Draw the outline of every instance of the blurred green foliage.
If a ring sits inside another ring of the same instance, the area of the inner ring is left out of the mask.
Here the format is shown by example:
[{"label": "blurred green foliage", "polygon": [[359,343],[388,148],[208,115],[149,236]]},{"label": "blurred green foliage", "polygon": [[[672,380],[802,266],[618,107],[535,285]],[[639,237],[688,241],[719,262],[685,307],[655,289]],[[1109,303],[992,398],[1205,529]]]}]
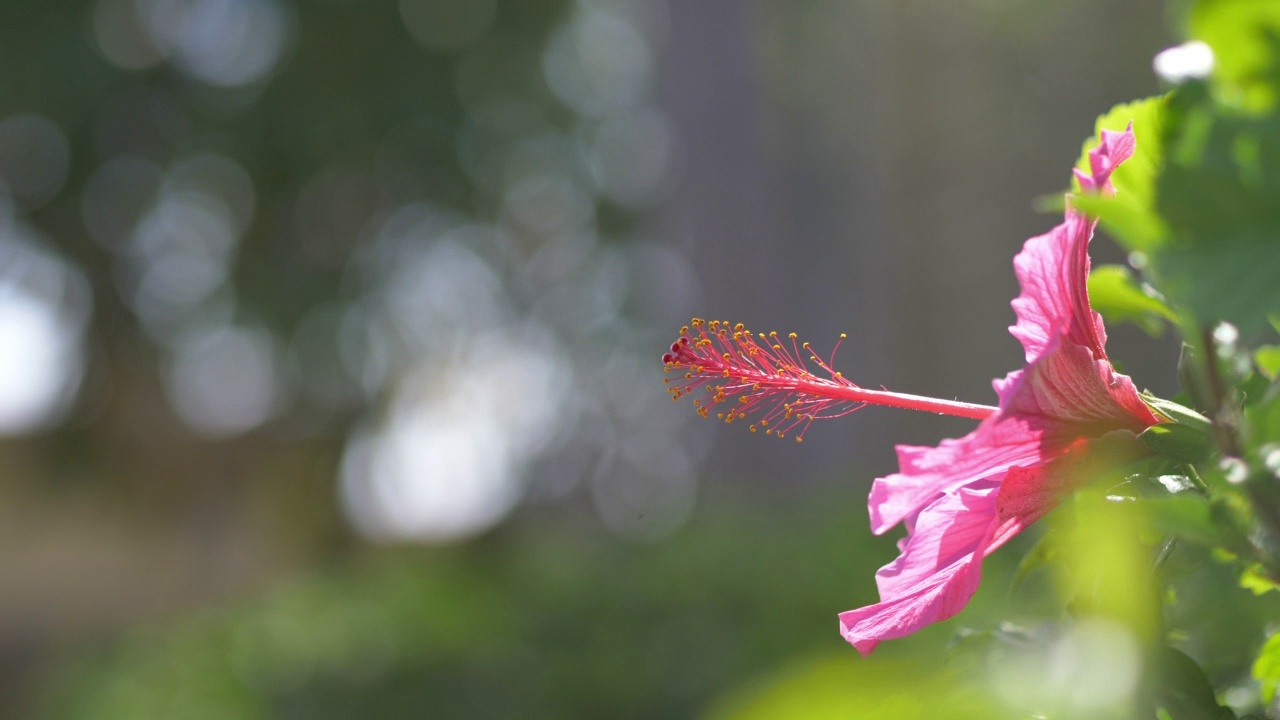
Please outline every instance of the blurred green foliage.
[{"label": "blurred green foliage", "polygon": [[[870,598],[866,579],[891,551],[888,542],[867,543],[865,532],[849,520],[843,500],[777,508],[767,515],[749,506],[704,517],[680,533],[678,549],[602,542],[590,529],[550,519],[519,523],[468,547],[364,553],[276,584],[266,593],[183,619],[152,622],[65,665],[52,682],[37,717],[79,719],[166,717],[231,718],[482,717],[637,718],[694,716],[722,688],[769,671],[775,658],[829,652],[843,645],[833,631],[836,607]],[[846,673],[862,673],[856,656],[845,653],[841,666]]]}]

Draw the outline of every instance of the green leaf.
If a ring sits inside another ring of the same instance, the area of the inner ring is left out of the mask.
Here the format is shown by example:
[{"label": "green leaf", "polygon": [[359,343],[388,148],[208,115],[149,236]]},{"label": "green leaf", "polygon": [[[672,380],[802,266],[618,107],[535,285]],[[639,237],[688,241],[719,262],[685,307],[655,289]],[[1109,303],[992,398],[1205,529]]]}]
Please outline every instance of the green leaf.
[{"label": "green leaf", "polygon": [[1254,352],[1254,360],[1261,374],[1270,380],[1275,380],[1280,373],[1280,345],[1268,345],[1257,348]]},{"label": "green leaf", "polygon": [[[1280,227],[1263,234],[1230,235],[1228,229],[1224,228],[1204,237],[1197,245],[1164,253],[1158,262],[1161,287],[1180,304],[1195,310],[1197,317],[1207,322],[1226,320],[1236,325],[1246,334],[1253,334],[1265,321],[1265,313],[1280,307],[1280,284],[1276,277],[1276,268],[1280,267]],[[1206,179],[1195,184],[1214,182]],[[1280,194],[1273,199],[1280,204]]]},{"label": "green leaf", "polygon": [[1170,495],[1160,499],[1145,500],[1144,504],[1148,510],[1152,528],[1164,535],[1177,537],[1204,547],[1213,547],[1220,543],[1221,535],[1212,515],[1212,509],[1206,497],[1196,493],[1184,492],[1176,495]]},{"label": "green leaf", "polygon": [[[762,720],[776,718],[805,718],[815,720],[846,720],[862,718],[900,718],[904,720],[936,718],[939,706],[945,707],[948,718],[992,718],[992,708],[975,688],[958,685],[940,669],[919,662],[878,656],[860,660],[845,651],[795,664],[769,676],[755,679],[715,701],[701,716],[715,720]],[[928,693],[920,692],[920,687],[928,687]]]},{"label": "green leaf", "polygon": [[1202,0],[1196,3],[1190,18],[1191,33],[1194,37],[1207,43],[1213,50],[1215,63],[1214,74],[1217,79],[1232,90],[1233,96],[1247,107],[1262,107],[1276,100],[1275,87],[1268,76],[1274,76],[1280,55],[1277,51],[1277,39],[1280,35],[1280,3],[1263,0]]},{"label": "green leaf", "polygon": [[1155,396],[1149,393],[1143,393],[1142,398],[1146,404],[1163,417],[1172,422],[1183,425],[1206,434],[1210,429],[1211,424],[1208,418],[1192,409],[1178,403]]},{"label": "green leaf", "polygon": [[1252,666],[1252,675],[1262,686],[1262,691],[1264,702],[1269,704],[1274,700],[1277,688],[1280,684],[1280,633],[1276,633],[1267,640]]},{"label": "green leaf", "polygon": [[1246,338],[1265,325],[1267,315],[1280,310],[1280,283],[1275,280],[1275,268],[1280,267],[1280,116],[1243,116],[1219,104],[1203,84],[1189,83],[1178,88],[1165,105],[1161,124],[1165,161],[1156,180],[1156,208],[1166,227],[1164,240],[1150,247],[1147,275],[1181,310],[1190,311],[1200,325],[1210,325],[1222,319],[1235,324]]},{"label": "green leaf", "polygon": [[1275,590],[1280,590],[1280,584],[1266,575],[1260,566],[1254,565],[1245,569],[1241,574],[1239,584],[1241,588],[1249,590],[1255,595],[1262,595]]},{"label": "green leaf", "polygon": [[1244,411],[1243,434],[1251,446],[1259,447],[1265,444],[1280,442],[1280,390],[1274,390],[1265,395],[1259,402],[1245,406]]},{"label": "green leaf", "polygon": [[1011,582],[1011,590],[1016,590],[1021,587],[1035,570],[1057,563],[1062,562],[1062,552],[1058,542],[1051,534],[1044,534],[1037,540],[1035,544],[1021,559],[1016,569]]},{"label": "green leaf", "polygon": [[1139,439],[1150,449],[1177,462],[1192,464],[1207,459],[1214,449],[1213,441],[1208,434],[1187,426],[1174,423],[1163,423],[1150,427],[1139,435]]},{"label": "green leaf", "polygon": [[1093,269],[1088,278],[1088,292],[1092,307],[1108,321],[1114,323],[1131,322],[1137,325],[1150,335],[1157,336],[1162,334],[1166,321],[1177,322],[1177,316],[1168,307],[1160,296],[1148,287],[1140,287],[1134,279],[1129,269],[1120,265],[1104,265]]},{"label": "green leaf", "polygon": [[1153,659],[1156,679],[1156,701],[1172,720],[1195,720],[1232,719],[1236,717],[1232,711],[1218,704],[1212,684],[1198,664],[1184,653],[1169,647],[1164,647],[1156,652]]},{"label": "green leaf", "polygon": [[[1252,371],[1252,365],[1248,365],[1248,371],[1244,378],[1234,385],[1234,389],[1240,404],[1246,407],[1254,405],[1266,400],[1268,391],[1272,386],[1271,380],[1261,373]],[[1247,365],[1248,358],[1246,354],[1245,359]]]}]

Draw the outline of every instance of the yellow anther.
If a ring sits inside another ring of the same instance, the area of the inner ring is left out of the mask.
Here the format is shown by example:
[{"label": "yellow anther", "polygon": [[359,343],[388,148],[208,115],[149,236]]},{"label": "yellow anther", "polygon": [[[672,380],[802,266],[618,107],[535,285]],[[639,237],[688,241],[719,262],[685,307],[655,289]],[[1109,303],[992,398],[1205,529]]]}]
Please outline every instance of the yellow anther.
[{"label": "yellow anther", "polygon": [[801,443],[802,441],[802,436],[798,436],[794,439],[797,443]]},{"label": "yellow anther", "polygon": [[836,372],[835,375],[836,378],[841,378],[843,377],[842,372]]},{"label": "yellow anther", "polygon": [[744,330],[746,326],[742,323],[737,323],[734,327],[734,331],[740,332]]},{"label": "yellow anther", "polygon": [[693,318],[691,321],[692,326],[696,328],[700,327],[704,324],[704,320],[700,318]]},{"label": "yellow anther", "polygon": [[757,425],[753,424],[749,426],[749,431],[753,433],[757,432]]},{"label": "yellow anther", "polygon": [[839,339],[847,339],[847,334],[843,333],[841,333],[839,337],[841,338]]},{"label": "yellow anther", "polygon": [[680,334],[683,335],[687,335],[689,332],[689,327],[690,326],[686,325],[681,327]]}]

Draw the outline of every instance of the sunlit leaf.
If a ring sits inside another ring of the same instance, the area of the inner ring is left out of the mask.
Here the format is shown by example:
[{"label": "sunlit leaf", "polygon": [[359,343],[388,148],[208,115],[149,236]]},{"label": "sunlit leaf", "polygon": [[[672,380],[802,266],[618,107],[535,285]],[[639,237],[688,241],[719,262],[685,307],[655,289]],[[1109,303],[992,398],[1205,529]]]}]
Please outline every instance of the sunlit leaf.
[{"label": "sunlit leaf", "polygon": [[[1210,421],[1200,413],[1180,403],[1157,397],[1148,393],[1143,393],[1143,400],[1154,410],[1169,421],[1203,432],[1208,432],[1210,425]],[[1184,344],[1184,352],[1180,362],[1179,373],[1183,373],[1183,363],[1188,360],[1187,348]]]},{"label": "sunlit leaf", "polygon": [[1192,35],[1212,47],[1215,63],[1214,74],[1220,81],[1239,92],[1238,100],[1254,108],[1272,102],[1276,99],[1274,84],[1265,81],[1268,75],[1274,75],[1277,69],[1278,49],[1277,40],[1280,36],[1280,4],[1266,0],[1202,0],[1195,4],[1190,20]]},{"label": "sunlit leaf", "polygon": [[1197,82],[1181,86],[1166,105],[1161,126],[1165,155],[1156,183],[1156,208],[1167,229],[1166,240],[1150,250],[1150,269],[1162,291],[1181,308],[1190,310],[1203,325],[1225,320],[1234,323],[1246,337],[1264,325],[1267,315],[1280,309],[1280,283],[1275,281],[1275,268],[1280,267],[1280,116],[1240,116],[1219,105],[1207,88]]},{"label": "sunlit leaf", "polygon": [[1129,269],[1120,265],[1106,265],[1093,268],[1088,279],[1088,291],[1092,307],[1111,323],[1132,322],[1152,336],[1158,336],[1163,332],[1166,322],[1177,322],[1177,316],[1154,291],[1148,291],[1138,285]]},{"label": "sunlit leaf", "polygon": [[1280,590],[1280,584],[1263,573],[1261,568],[1257,566],[1251,566],[1243,571],[1240,576],[1240,586],[1245,589],[1249,590],[1256,595],[1262,595],[1275,590]]},{"label": "sunlit leaf", "polygon": [[1264,702],[1270,703],[1274,700],[1277,688],[1280,684],[1280,632],[1269,638],[1259,653],[1252,667],[1252,676],[1261,683]]},{"label": "sunlit leaf", "polygon": [[1271,380],[1275,380],[1280,373],[1280,345],[1267,345],[1257,348],[1254,352],[1254,360],[1260,372],[1266,377]]},{"label": "sunlit leaf", "polygon": [[[957,686],[940,670],[920,662],[909,663],[876,657],[863,660],[841,654],[810,662],[731,692],[716,702],[705,716],[711,720],[772,720],[776,718],[803,718],[807,720],[850,720],[880,718],[924,719],[938,717],[939,708],[945,707],[947,718],[995,718],[992,706],[972,690]],[[929,692],[919,692],[921,687],[927,687]]]}]

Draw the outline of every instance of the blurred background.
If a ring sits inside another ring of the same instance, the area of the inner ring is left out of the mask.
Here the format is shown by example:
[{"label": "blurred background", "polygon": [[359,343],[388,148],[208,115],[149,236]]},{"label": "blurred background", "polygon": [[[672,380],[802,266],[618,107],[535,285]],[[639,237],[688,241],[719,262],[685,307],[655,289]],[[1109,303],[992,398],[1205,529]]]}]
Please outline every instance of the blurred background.
[{"label": "blurred background", "polygon": [[[658,717],[758,717],[781,678],[800,678],[804,696],[850,700],[832,689],[908,676],[961,628],[1000,621],[1016,549],[993,560],[979,601],[959,619],[861,659],[837,635],[836,612],[875,600],[873,571],[894,556],[893,538],[871,538],[864,504],[871,478],[895,469],[894,442],[930,444],[968,431],[969,423],[873,408],[811,430],[803,447],[705,421],[664,393],[659,356],[692,315],[801,334],[823,349],[848,332],[837,366],[862,385],[994,403],[990,381],[1021,365],[1008,303],[1017,291],[1010,260],[1023,241],[1057,222],[1035,203],[1062,190],[1095,117],[1117,103],[1156,92],[1150,59],[1177,34],[1164,3],[1099,0],[751,0],[5,0],[0,18],[0,715],[31,718]],[[1143,386],[1172,395],[1174,342],[1114,327],[1112,357]],[[1095,244],[1095,262],[1124,259],[1106,240]]]}]

